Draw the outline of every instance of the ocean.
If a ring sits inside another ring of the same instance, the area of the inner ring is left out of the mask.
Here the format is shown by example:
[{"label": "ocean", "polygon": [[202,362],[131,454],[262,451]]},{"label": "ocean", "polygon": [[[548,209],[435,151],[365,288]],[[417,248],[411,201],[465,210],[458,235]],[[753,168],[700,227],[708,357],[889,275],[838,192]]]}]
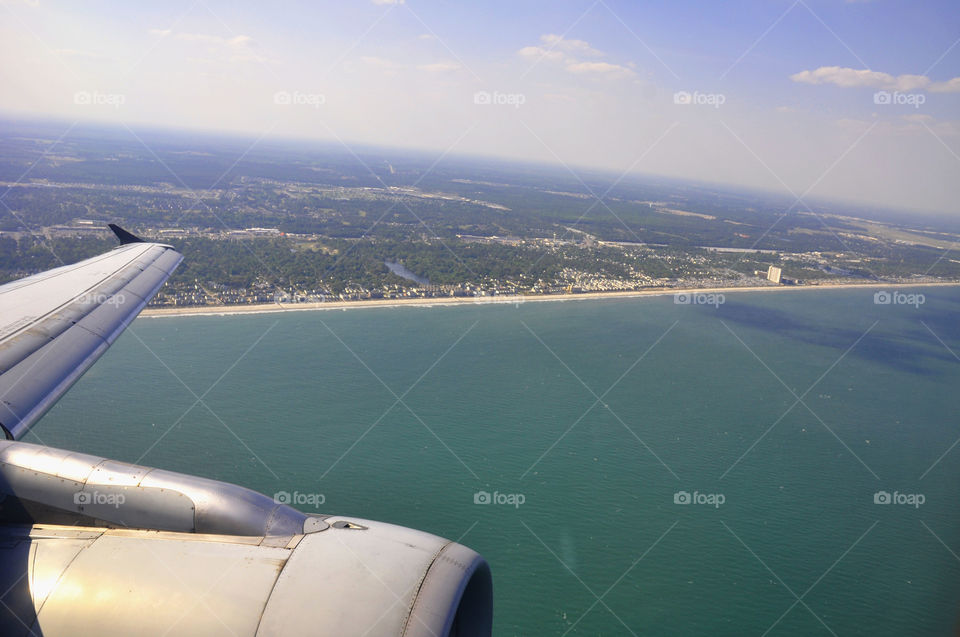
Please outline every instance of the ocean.
[{"label": "ocean", "polygon": [[312,311],[281,314],[140,318],[37,426],[26,440],[233,482],[267,493],[293,492],[322,511],[402,524],[460,541],[485,555],[494,570],[496,635],[946,635],[957,630],[960,595],[960,391],[960,287],[925,287],[878,296],[870,289],[700,295],[677,303],[673,297]]}]

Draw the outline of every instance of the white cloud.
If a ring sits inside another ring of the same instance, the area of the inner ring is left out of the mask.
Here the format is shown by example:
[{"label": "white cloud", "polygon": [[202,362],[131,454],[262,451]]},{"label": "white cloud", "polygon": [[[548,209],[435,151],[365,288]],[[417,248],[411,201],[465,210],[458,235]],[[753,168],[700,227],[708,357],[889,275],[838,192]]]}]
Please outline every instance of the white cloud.
[{"label": "white cloud", "polygon": [[221,37],[207,34],[193,33],[181,33],[183,32],[173,35],[176,39],[184,41],[209,43],[210,44],[221,44],[226,41]]},{"label": "white cloud", "polygon": [[790,76],[791,81],[800,83],[815,84],[831,84],[845,88],[872,88],[902,91],[927,90],[934,92],[960,92],[960,78],[954,78],[945,82],[933,82],[926,75],[905,74],[894,76],[888,73],[864,69],[856,69],[834,66],[826,66],[811,70],[805,70]]},{"label": "white cloud", "polygon": [[591,56],[599,56],[603,53],[591,47],[586,41],[575,39],[567,39],[555,34],[546,34],[541,36],[541,42],[549,48],[572,54]]},{"label": "white cloud", "polygon": [[424,71],[439,73],[454,71],[460,69],[460,65],[454,62],[440,62],[429,64],[419,65],[417,68]]},{"label": "white cloud", "polygon": [[[563,67],[567,72],[577,75],[610,78],[621,78],[635,76],[634,71],[627,66],[599,60],[585,61],[581,58],[603,56],[602,52],[590,46],[587,41],[575,39],[568,39],[556,34],[545,34],[540,36],[540,44],[523,47],[517,51],[518,55],[536,62],[545,61],[564,65]],[[631,62],[629,66],[634,66]]]},{"label": "white cloud", "polygon": [[524,57],[540,60],[541,58],[550,61],[560,61],[564,58],[564,54],[559,51],[552,51],[539,46],[527,46],[519,50],[518,54]]},{"label": "white cloud", "polygon": [[567,39],[555,34],[545,34],[540,37],[541,44],[528,46],[519,49],[518,54],[524,57],[555,62],[563,61],[569,64],[578,62],[577,56],[596,57],[603,54],[589,45],[586,41],[574,39]]},{"label": "white cloud", "polygon": [[432,40],[437,39],[435,38],[437,37],[432,34],[429,33],[419,34],[418,39],[423,40]]},{"label": "white cloud", "polygon": [[[876,108],[876,117],[869,113],[873,88],[848,89],[846,93],[866,93],[850,110],[859,121],[833,122],[844,110],[803,100],[794,104],[792,92],[745,84],[744,100],[728,101],[722,114],[729,129],[719,126],[712,108],[677,111],[670,98],[674,87],[659,84],[642,63],[632,77],[613,79],[631,59],[605,40],[587,41],[610,51],[595,57],[580,43],[560,42],[551,49],[538,30],[508,46],[511,65],[489,53],[503,44],[502,33],[483,33],[488,38],[477,42],[476,68],[488,89],[515,90],[527,96],[519,119],[514,108],[465,108],[474,88],[463,68],[449,73],[420,71],[416,65],[458,61],[440,52],[422,58],[414,55],[437,44],[417,37],[426,30],[415,20],[406,32],[378,33],[377,48],[356,50],[351,63],[336,65],[317,87],[317,60],[336,60],[352,42],[353,19],[324,25],[330,37],[309,37],[309,55],[293,44],[303,35],[302,15],[276,11],[267,19],[241,11],[223,16],[236,32],[217,26],[171,27],[175,14],[152,19],[126,35],[73,2],[56,6],[68,27],[83,28],[88,44],[75,43],[72,31],[49,32],[55,47],[105,51],[115,60],[138,60],[144,41],[164,45],[162,55],[149,55],[125,83],[120,82],[123,65],[89,64],[77,85],[76,69],[58,62],[29,32],[48,33],[48,13],[21,12],[24,29],[0,23],[0,58],[18,61],[4,66],[0,106],[5,112],[39,114],[71,121],[81,114],[64,97],[89,87],[121,90],[128,96],[122,114],[127,123],[239,132],[256,137],[275,124],[271,136],[335,141],[333,134],[349,143],[433,149],[438,157],[455,142],[457,152],[535,161],[565,161],[620,173],[626,169],[780,190],[784,187],[765,170],[758,170],[757,156],[798,193],[816,183],[815,194],[957,213],[960,184],[949,148],[960,148],[960,123],[912,117],[919,114],[955,119],[947,94],[930,93],[924,110]],[[322,122],[314,108],[277,110],[272,98],[278,88],[297,88],[326,95]],[[909,62],[922,32],[906,30],[903,38],[884,39],[893,57]],[[807,85],[792,88],[843,94],[838,85],[827,80],[844,74],[818,73],[811,63]],[[948,66],[937,66],[925,91],[959,89]],[[228,63],[232,57],[253,52],[270,55],[269,65]],[[857,82],[905,82],[893,74],[863,77],[852,70]],[[544,51],[554,52],[556,61],[540,60],[537,73],[518,78]],[[399,8],[363,2],[356,9],[381,13]],[[176,39],[181,31],[215,34],[221,38]],[[238,32],[258,38],[256,48],[243,38],[230,43]],[[117,122],[113,109],[90,117]],[[774,111],[779,104],[799,108],[795,115]],[[279,85],[274,71],[293,79]],[[652,149],[638,164],[637,152]],[[394,71],[384,68],[393,63],[403,67]],[[781,79],[792,87],[788,71]],[[670,128],[679,115],[683,125]],[[876,126],[855,145],[873,122]]]},{"label": "white cloud", "polygon": [[932,92],[951,92],[949,93],[960,92],[960,76],[947,81],[933,83],[928,86],[928,90]]},{"label": "white cloud", "polygon": [[805,70],[790,76],[791,81],[812,84],[833,84],[844,88],[859,87],[890,88],[896,84],[896,78],[889,74],[865,69],[861,70],[834,66],[824,66],[813,71]]},{"label": "white cloud", "polygon": [[246,46],[250,46],[255,44],[254,40],[250,36],[242,35],[238,35],[228,40],[227,44],[238,47]]},{"label": "white cloud", "polygon": [[147,32],[153,35],[165,38],[169,37],[178,41],[192,43],[206,46],[206,57],[199,58],[195,55],[188,55],[189,59],[196,60],[205,60],[209,63],[215,63],[218,58],[220,62],[236,63],[263,62],[267,59],[257,53],[257,42],[250,36],[241,34],[229,37],[203,33],[175,32],[169,29],[151,29]]},{"label": "white cloud", "polygon": [[400,5],[404,4],[405,0],[372,0],[373,5]]},{"label": "white cloud", "polygon": [[621,65],[604,62],[578,62],[567,65],[566,69],[572,73],[584,75],[590,74],[610,78],[619,78],[634,75],[633,71],[626,67]]}]

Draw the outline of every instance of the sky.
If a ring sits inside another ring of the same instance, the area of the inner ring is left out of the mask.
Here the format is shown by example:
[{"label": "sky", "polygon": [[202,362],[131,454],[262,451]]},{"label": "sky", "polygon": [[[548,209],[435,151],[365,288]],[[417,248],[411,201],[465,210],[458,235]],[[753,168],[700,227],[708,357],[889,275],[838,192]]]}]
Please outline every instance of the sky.
[{"label": "sky", "polygon": [[198,0],[155,2],[0,0],[0,114],[52,118],[65,122],[102,121],[133,129],[142,125],[242,133],[254,141],[283,137],[427,150],[437,155],[478,155],[556,163],[576,174],[584,168],[600,168],[616,176],[632,173],[664,175],[782,192],[806,206],[806,198],[832,198],[960,216],[960,11],[948,0],[800,0],[647,2],[604,0],[538,2],[379,0],[243,3]]}]

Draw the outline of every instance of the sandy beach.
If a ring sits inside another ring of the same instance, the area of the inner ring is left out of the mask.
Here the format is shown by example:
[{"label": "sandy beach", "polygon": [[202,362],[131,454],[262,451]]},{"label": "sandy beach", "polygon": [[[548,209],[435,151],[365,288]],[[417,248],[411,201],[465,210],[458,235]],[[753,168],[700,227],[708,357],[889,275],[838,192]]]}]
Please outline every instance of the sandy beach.
[{"label": "sandy beach", "polygon": [[484,305],[607,299],[614,299],[681,294],[721,294],[745,292],[781,292],[809,290],[875,288],[879,290],[888,288],[958,286],[960,282],[929,282],[925,283],[835,283],[815,285],[788,286],[766,285],[735,287],[697,288],[664,288],[618,292],[591,292],[575,294],[528,295],[490,297],[447,297],[367,300],[361,301],[335,301],[304,303],[287,303],[162,308],[147,308],[140,313],[141,317],[212,316],[324,310],[339,310],[412,306]]}]

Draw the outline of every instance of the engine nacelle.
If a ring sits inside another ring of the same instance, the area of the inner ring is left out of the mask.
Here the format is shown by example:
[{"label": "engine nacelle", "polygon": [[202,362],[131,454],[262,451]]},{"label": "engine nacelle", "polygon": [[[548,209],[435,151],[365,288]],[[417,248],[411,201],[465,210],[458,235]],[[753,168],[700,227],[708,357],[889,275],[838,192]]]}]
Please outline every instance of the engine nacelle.
[{"label": "engine nacelle", "polygon": [[[233,485],[20,442],[0,442],[0,516],[8,523],[0,528],[0,589],[7,592],[0,601],[0,635],[82,635],[127,634],[230,635],[399,635],[433,637],[491,634],[492,627],[492,584],[489,566],[480,555],[466,547],[430,534],[389,524],[348,517],[307,515],[255,492]],[[107,493],[92,503],[75,493]]]}]

